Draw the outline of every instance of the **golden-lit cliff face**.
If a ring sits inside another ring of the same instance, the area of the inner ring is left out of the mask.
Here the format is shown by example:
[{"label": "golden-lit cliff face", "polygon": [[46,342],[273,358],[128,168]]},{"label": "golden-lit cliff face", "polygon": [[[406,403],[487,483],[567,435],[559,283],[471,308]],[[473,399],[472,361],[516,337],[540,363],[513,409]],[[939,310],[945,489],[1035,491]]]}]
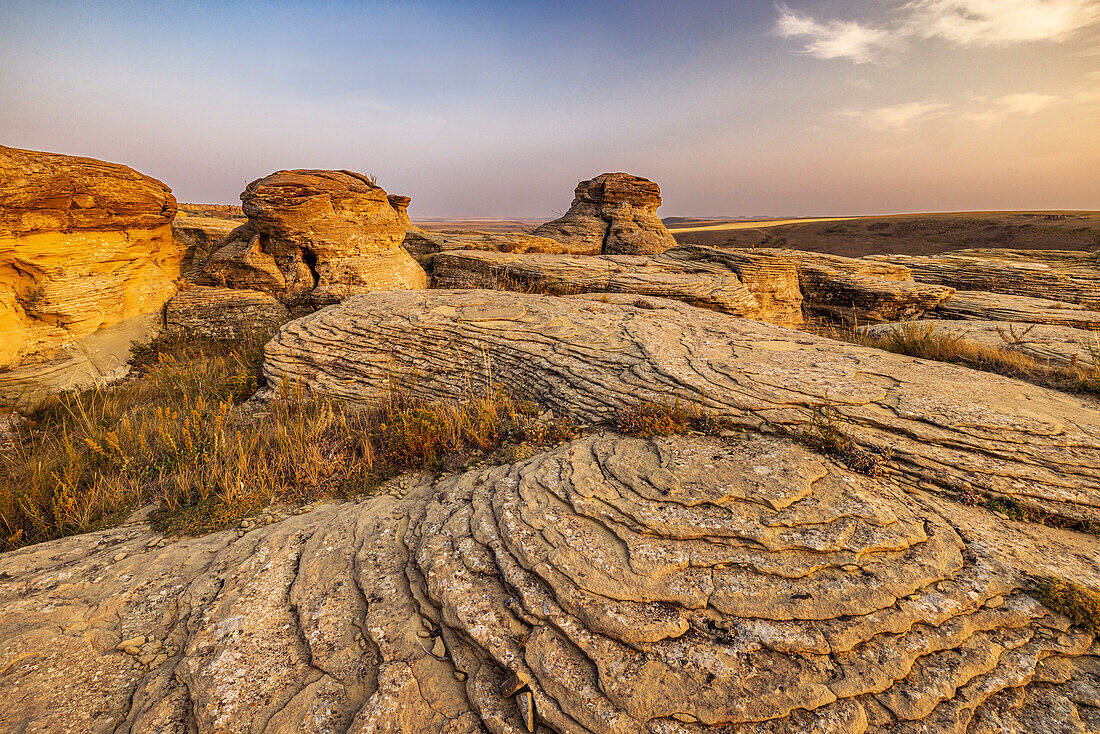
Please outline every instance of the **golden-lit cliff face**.
[{"label": "golden-lit cliff face", "polygon": [[146,338],[158,327],[163,303],[175,293],[182,251],[169,228],[177,205],[167,185],[124,166],[90,159],[0,147],[0,402],[9,402],[62,388],[84,385],[123,365],[131,341]]}]

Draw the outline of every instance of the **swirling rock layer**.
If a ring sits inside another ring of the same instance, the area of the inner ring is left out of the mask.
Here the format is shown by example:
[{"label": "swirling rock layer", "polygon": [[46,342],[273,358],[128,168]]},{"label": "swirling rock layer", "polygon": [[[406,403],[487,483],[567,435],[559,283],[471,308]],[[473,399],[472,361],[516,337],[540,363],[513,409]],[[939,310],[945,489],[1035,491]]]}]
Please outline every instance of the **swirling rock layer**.
[{"label": "swirling rock layer", "polygon": [[176,289],[182,252],[169,227],[177,205],[167,185],[124,166],[91,159],[0,147],[0,403],[30,402],[62,389],[84,387],[124,372],[131,342],[148,340],[159,330],[159,310]]},{"label": "swirling rock layer", "polygon": [[[1091,635],[1021,592],[1022,572],[1053,573],[1100,585],[1096,539],[1038,526],[1021,525],[884,480],[852,473],[782,438],[739,432],[723,439],[691,435],[648,440],[594,434],[514,465],[384,487],[381,494],[361,502],[319,506],[304,514],[266,514],[241,529],[170,542],[141,522],[0,555],[0,730],[87,733],[343,732],[550,733],[851,732],[1093,732],[1100,726],[1100,652]],[[1010,561],[990,539],[1010,536]]]},{"label": "swirling rock layer", "polygon": [[415,375],[410,388],[423,397],[461,398],[469,388],[484,389],[490,379],[562,413],[590,421],[606,421],[623,405],[678,398],[703,403],[709,411],[750,426],[807,424],[812,407],[831,404],[854,442],[870,450],[892,452],[892,469],[937,486],[1009,495],[1075,517],[1100,505],[1100,411],[1094,402],[995,375],[859,347],[659,299],[638,306],[633,296],[612,295],[562,298],[489,291],[426,291],[367,295],[286,324],[267,345],[264,372],[274,385],[298,381],[320,392],[354,400],[372,401],[381,397],[395,376]]},{"label": "swirling rock layer", "polygon": [[935,313],[939,317],[949,319],[1016,322],[1046,324],[1092,330],[1100,330],[1100,311],[1076,304],[1048,299],[977,291],[957,291],[937,307]]}]

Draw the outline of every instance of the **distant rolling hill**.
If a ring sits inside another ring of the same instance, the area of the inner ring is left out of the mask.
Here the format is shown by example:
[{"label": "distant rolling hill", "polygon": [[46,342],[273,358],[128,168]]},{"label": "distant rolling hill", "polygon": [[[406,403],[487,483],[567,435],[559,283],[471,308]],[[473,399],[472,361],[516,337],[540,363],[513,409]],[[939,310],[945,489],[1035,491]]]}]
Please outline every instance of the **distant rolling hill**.
[{"label": "distant rolling hill", "polygon": [[666,222],[677,241],[725,247],[783,247],[857,257],[872,254],[933,254],[966,248],[982,247],[1034,249],[1100,250],[1100,211],[1013,211],[1009,212],[967,212],[803,219],[757,220],[698,219],[685,217],[669,218]]}]

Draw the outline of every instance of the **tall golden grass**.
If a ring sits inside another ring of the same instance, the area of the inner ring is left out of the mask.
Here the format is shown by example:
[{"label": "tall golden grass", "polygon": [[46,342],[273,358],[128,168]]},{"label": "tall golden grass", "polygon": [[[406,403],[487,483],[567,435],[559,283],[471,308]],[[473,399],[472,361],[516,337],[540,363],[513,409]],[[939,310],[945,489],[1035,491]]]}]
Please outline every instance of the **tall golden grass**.
[{"label": "tall golden grass", "polygon": [[9,446],[0,449],[0,551],[116,524],[135,508],[155,501],[154,525],[164,532],[202,533],[226,527],[276,501],[303,502],[369,493],[394,472],[415,467],[438,468],[447,452],[489,452],[508,444],[549,444],[572,437],[575,429],[568,420],[539,420],[535,406],[517,400],[498,387],[458,402],[425,403],[411,398],[398,381],[378,406],[351,406],[293,389],[258,408],[240,405],[260,385],[263,335],[232,343],[175,338],[163,340],[135,356],[135,377],[121,384],[53,397],[33,410]]}]

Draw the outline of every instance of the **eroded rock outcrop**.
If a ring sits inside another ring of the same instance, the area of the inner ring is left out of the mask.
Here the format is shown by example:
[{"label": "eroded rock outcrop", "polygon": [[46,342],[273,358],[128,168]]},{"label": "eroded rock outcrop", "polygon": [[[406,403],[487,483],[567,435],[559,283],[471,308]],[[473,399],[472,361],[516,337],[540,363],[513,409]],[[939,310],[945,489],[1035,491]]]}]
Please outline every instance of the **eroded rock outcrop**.
[{"label": "eroded rock outcrop", "polygon": [[697,306],[735,315],[790,324],[801,322],[797,286],[787,289],[787,300],[778,302],[785,308],[767,310],[732,270],[722,273],[693,271],[677,262],[639,256],[591,256],[536,254],[515,254],[474,251],[453,251],[437,254],[433,268],[433,279],[437,286],[445,288],[482,288],[553,293],[609,292],[672,298]]},{"label": "eroded rock outcrop", "polygon": [[169,187],[126,166],[90,159],[0,147],[0,403],[32,401],[57,390],[87,386],[124,372],[131,342],[150,339],[159,329],[161,307],[175,291],[182,253],[168,226],[177,209]]},{"label": "eroded rock outcrop", "polygon": [[361,174],[345,171],[296,170],[280,171],[250,183],[241,197],[248,223],[236,229],[191,277],[196,284],[256,290],[272,295],[288,306],[303,304],[320,305],[335,303],[353,294],[382,290],[425,288],[428,280],[423,270],[401,246],[408,225],[407,197],[391,196]]},{"label": "eroded rock outcrop", "polygon": [[883,255],[869,256],[869,260],[899,264],[909,268],[917,281],[948,286],[963,291],[981,291],[1056,300],[1085,305],[1097,305],[1100,300],[1100,253],[1072,251],[1045,250],[971,249],[933,256]]},{"label": "eroded rock outcrop", "polygon": [[610,294],[562,298],[489,291],[425,291],[366,295],[285,325],[267,346],[264,373],[275,386],[295,380],[321,392],[357,401],[382,398],[394,375],[417,374],[413,389],[423,397],[461,398],[470,387],[486,388],[486,376],[560,412],[586,421],[606,421],[620,406],[677,395],[746,426],[807,424],[813,407],[830,403],[855,442],[869,451],[891,451],[890,468],[931,486],[1004,495],[1074,518],[1100,507],[1100,410],[1088,400],[995,375],[856,346],[650,297],[642,307],[632,296]]},{"label": "eroded rock outcrop", "polygon": [[956,291],[953,295],[938,305],[935,312],[940,317],[950,319],[968,319],[1046,324],[1092,330],[1100,330],[1100,311],[1077,304],[1048,299],[977,291]]},{"label": "eroded rock outcrop", "polygon": [[[1025,574],[1057,574],[1100,585],[1096,538],[1001,520],[985,510],[957,505],[909,486],[853,473],[783,438],[736,432],[725,439],[690,435],[648,441],[597,433],[525,461],[437,480],[422,476],[404,490],[395,482],[371,499],[258,518],[246,529],[168,543],[141,522],[0,555],[0,729],[52,732],[341,732],[542,734],[756,732],[1086,732],[1100,723],[1100,649],[1091,635],[1023,593]],[[1011,554],[993,543],[1009,532]]]},{"label": "eroded rock outcrop", "polygon": [[198,286],[191,286],[184,289],[168,302],[165,312],[166,327],[169,331],[217,339],[239,339],[255,333],[269,333],[277,326],[289,320],[291,313],[274,297],[258,291]]},{"label": "eroded rock outcrop", "polygon": [[571,206],[564,216],[539,226],[532,234],[550,238],[562,243],[568,252],[579,254],[647,254],[660,253],[677,244],[656,213],[661,201],[659,185],[647,179],[620,172],[602,174],[592,179],[578,183]]},{"label": "eroded rock outcrop", "polygon": [[226,238],[238,227],[242,225],[242,221],[211,216],[199,216],[180,213],[172,221],[172,231],[177,241],[185,247],[181,267],[185,271],[196,264],[201,263],[218,241]]}]

